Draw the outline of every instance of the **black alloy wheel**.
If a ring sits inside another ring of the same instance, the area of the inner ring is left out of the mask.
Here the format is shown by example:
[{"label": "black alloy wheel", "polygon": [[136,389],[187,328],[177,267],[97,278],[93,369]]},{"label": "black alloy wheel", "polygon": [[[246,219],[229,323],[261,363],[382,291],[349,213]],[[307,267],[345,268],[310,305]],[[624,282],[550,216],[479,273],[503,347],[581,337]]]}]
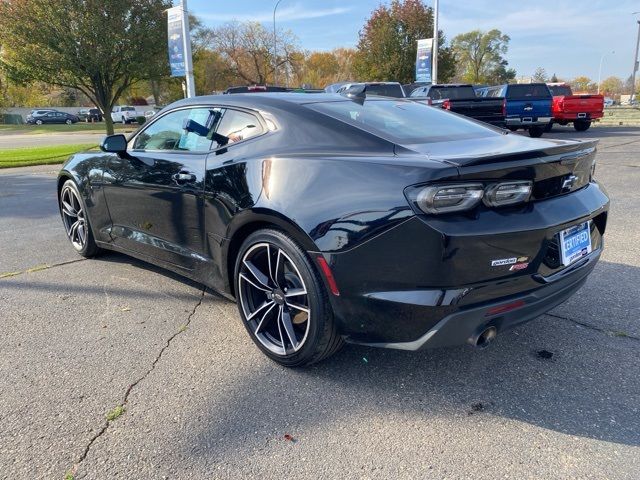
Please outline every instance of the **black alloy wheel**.
[{"label": "black alloy wheel", "polygon": [[336,331],[326,290],[315,268],[305,252],[287,234],[274,230],[261,230],[249,236],[242,245],[236,261],[235,276],[236,297],[241,318],[254,343],[269,357],[281,365],[292,367],[311,364],[330,356],[342,346],[343,341]]},{"label": "black alloy wheel", "polygon": [[86,208],[75,183],[71,180],[67,180],[60,191],[60,197],[59,201],[62,219],[68,238],[75,250],[81,255],[87,257],[92,257],[98,252],[99,248],[96,244],[92,233]]}]

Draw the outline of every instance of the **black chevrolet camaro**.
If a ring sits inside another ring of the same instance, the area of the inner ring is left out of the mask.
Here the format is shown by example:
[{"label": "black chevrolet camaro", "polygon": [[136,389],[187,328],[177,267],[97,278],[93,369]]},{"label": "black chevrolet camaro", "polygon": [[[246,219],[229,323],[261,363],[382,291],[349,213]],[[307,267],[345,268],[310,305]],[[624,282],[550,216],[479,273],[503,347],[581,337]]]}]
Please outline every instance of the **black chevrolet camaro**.
[{"label": "black chevrolet camaro", "polygon": [[347,342],[409,350],[467,343],[484,347],[501,331],[537,317],[565,300],[583,284],[601,254],[609,204],[606,191],[594,180],[596,141],[532,140],[408,100],[368,96],[357,92],[351,95],[282,93],[211,96],[183,100],[166,107],[128,139],[121,135],[106,136],[99,151],[72,155],[59,173],[58,196],[62,219],[72,245],[83,256],[91,257],[103,249],[116,250],[167,268],[202,283],[237,301],[241,320],[255,344],[272,359],[286,366],[299,366],[322,360]]}]

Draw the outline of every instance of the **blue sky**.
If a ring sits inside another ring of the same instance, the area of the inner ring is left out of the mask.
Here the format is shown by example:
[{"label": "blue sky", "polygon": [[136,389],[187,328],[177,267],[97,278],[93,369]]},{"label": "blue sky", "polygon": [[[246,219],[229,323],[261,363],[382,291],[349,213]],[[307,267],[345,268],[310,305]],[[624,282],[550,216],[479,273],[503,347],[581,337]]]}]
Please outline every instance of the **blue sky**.
[{"label": "blue sky", "polygon": [[[627,78],[631,73],[639,15],[631,15],[640,9],[640,0],[592,0],[588,1],[548,0],[527,1],[523,0],[440,0],[440,26],[449,40],[457,34],[477,28],[485,30],[497,28],[511,37],[507,59],[520,75],[531,75],[538,65],[544,67],[550,75],[555,72],[558,76],[568,78],[584,74],[596,80],[601,55],[606,53],[603,64],[602,78],[612,75]],[[278,27],[290,29],[299,39],[302,48],[310,50],[329,50],[336,47],[352,47],[356,45],[359,31],[371,12],[381,3],[389,3],[379,0],[282,0],[278,8],[276,19]],[[275,0],[236,0],[232,2],[217,0],[188,0],[188,9],[212,26],[234,19],[259,21],[271,25]],[[432,5],[432,0],[425,0],[426,5]]]}]

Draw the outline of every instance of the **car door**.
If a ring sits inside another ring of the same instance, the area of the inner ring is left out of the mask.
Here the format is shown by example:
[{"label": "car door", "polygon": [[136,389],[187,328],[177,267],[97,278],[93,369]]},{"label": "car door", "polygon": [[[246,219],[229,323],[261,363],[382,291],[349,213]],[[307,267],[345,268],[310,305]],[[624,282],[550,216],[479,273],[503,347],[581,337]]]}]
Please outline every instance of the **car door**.
[{"label": "car door", "polygon": [[56,116],[55,112],[49,112],[43,116],[39,118],[44,122],[42,123],[56,123]]},{"label": "car door", "polygon": [[[206,157],[211,148],[212,139],[206,133],[213,130],[212,120],[214,111],[207,107],[187,107],[168,112],[157,118],[128,141],[127,155],[114,156],[109,159],[104,173],[105,195],[112,222],[111,234],[116,245],[124,249],[146,255],[188,269],[194,269],[203,254],[203,197]],[[184,128],[189,119],[206,130],[205,135]]]}]

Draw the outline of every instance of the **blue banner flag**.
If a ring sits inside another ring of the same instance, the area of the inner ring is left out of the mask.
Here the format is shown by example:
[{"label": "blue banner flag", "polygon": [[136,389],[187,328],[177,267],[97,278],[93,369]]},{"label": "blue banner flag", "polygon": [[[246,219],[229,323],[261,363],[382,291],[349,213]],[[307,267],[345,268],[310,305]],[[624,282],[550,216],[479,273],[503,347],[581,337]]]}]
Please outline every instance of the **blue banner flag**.
[{"label": "blue banner flag", "polygon": [[171,72],[171,76],[178,77],[186,75],[185,64],[185,57],[183,35],[183,28],[182,24],[183,20],[182,10],[181,6],[168,8],[168,41],[169,61]]},{"label": "blue banner flag", "polygon": [[422,39],[418,40],[417,45],[416,72],[416,82],[423,83],[432,83],[432,61],[433,39],[429,39]]}]

